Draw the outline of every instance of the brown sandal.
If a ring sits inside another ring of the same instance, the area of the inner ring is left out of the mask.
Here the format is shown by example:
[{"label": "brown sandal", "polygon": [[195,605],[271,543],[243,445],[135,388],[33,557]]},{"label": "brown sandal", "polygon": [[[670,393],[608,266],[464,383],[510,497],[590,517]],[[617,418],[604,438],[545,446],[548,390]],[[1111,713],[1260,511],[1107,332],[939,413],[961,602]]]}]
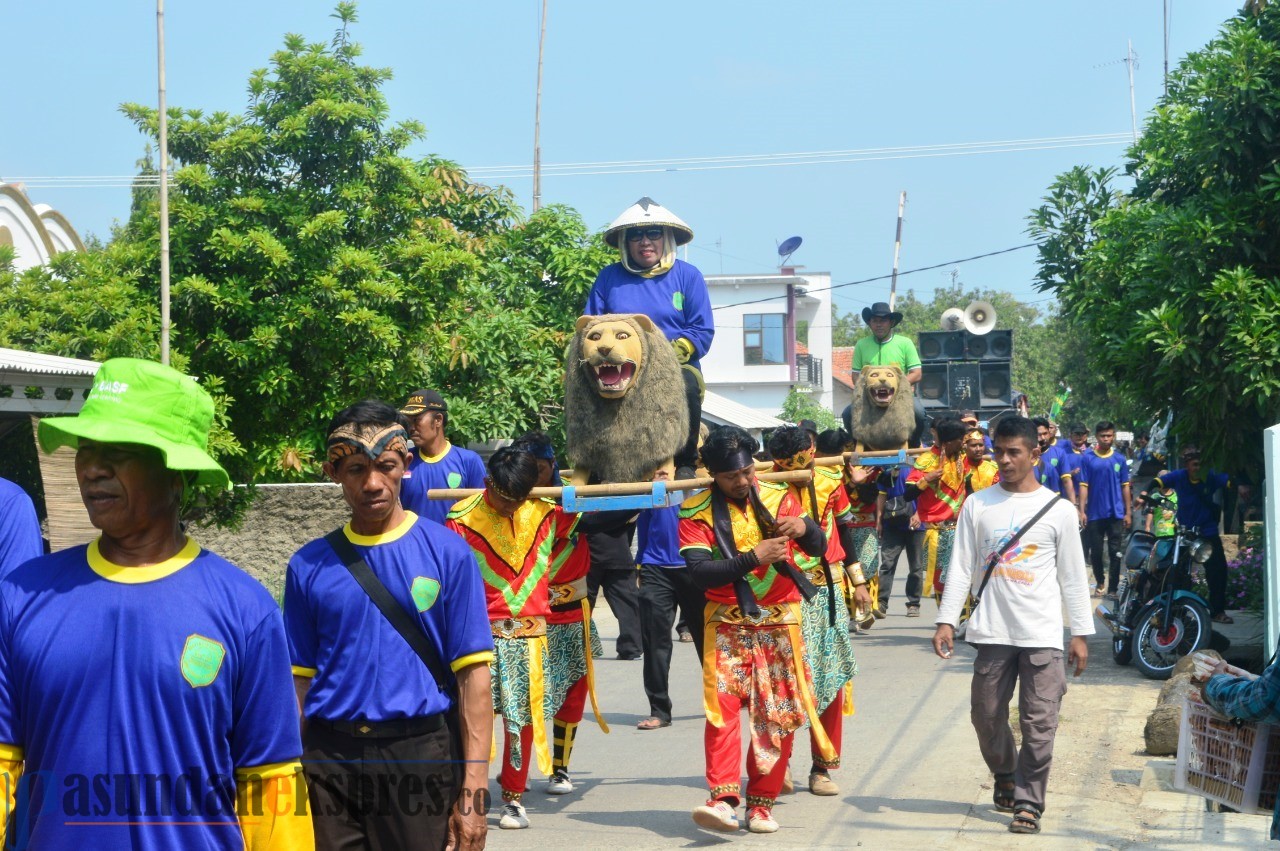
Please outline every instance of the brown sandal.
[{"label": "brown sandal", "polygon": [[637,724],[637,729],[642,730],[654,730],[671,726],[671,721],[662,719],[655,716],[651,716],[641,721]]}]

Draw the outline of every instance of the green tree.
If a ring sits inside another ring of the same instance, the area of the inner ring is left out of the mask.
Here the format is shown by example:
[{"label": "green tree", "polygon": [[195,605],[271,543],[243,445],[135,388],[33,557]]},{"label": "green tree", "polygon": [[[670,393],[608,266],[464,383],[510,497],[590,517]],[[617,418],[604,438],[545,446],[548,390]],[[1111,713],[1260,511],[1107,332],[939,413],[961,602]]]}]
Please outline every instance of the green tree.
[{"label": "green tree", "polygon": [[797,424],[806,419],[812,420],[818,425],[819,431],[823,431],[841,427],[841,423],[833,413],[822,407],[810,397],[792,388],[785,399],[778,418],[790,423]]},{"label": "green tree", "polygon": [[862,329],[861,317],[857,313],[850,311],[841,314],[833,300],[831,310],[832,334],[832,347],[849,347],[853,346]]},{"label": "green tree", "polygon": [[1210,463],[1234,469],[1261,466],[1260,430],[1280,420],[1280,225],[1274,213],[1280,194],[1280,8],[1257,3],[1226,23],[1220,34],[1203,49],[1187,56],[1170,78],[1168,94],[1148,118],[1143,138],[1130,150],[1126,171],[1135,181],[1131,192],[1113,194],[1104,178],[1085,183],[1080,168],[1061,176],[1030,220],[1032,234],[1042,239],[1040,285],[1058,295],[1064,312],[1086,340],[1099,374],[1120,394],[1151,412],[1173,409],[1177,437],[1201,444]]},{"label": "green tree", "polygon": [[[176,185],[171,193],[174,361],[229,400],[227,424],[246,452],[228,460],[233,477],[241,481],[308,478],[317,474],[326,423],[337,409],[368,395],[394,399],[419,386],[436,386],[450,398],[453,437],[466,440],[509,435],[530,427],[556,428],[564,346],[594,274],[612,258],[572,210],[550,206],[526,220],[506,189],[472,183],[455,164],[439,158],[411,159],[405,149],[425,134],[418,122],[390,123],[382,89],[391,71],[360,65],[360,48],[351,38],[355,4],[337,4],[338,31],[327,45],[289,34],[268,67],[250,75],[248,109],[242,114],[170,108],[169,141]],[[134,194],[132,215],[103,254],[63,261],[30,285],[69,290],[66,302],[26,315],[16,308],[0,318],[0,327],[18,326],[9,337],[51,352],[99,354],[155,354],[158,248],[155,193],[140,188]],[[123,112],[149,137],[158,131],[155,110],[126,104]],[[86,314],[94,335],[72,340]]]}]

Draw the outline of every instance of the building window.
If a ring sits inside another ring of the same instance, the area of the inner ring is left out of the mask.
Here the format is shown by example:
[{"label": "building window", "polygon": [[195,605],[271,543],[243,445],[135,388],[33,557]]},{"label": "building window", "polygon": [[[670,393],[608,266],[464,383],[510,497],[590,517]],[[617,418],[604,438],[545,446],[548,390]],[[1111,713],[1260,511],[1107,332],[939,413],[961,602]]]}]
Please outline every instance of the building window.
[{"label": "building window", "polygon": [[749,365],[785,365],[784,326],[784,314],[755,314],[744,316],[744,364]]}]

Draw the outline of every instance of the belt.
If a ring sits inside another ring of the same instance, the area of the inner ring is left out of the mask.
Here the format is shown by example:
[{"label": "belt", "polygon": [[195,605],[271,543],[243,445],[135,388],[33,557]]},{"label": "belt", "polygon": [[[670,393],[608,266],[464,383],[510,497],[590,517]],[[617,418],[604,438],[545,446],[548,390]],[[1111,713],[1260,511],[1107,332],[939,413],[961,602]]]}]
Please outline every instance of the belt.
[{"label": "belt", "polygon": [[554,607],[579,601],[587,595],[587,581],[585,576],[567,583],[549,585],[550,604]]},{"label": "belt", "polygon": [[506,638],[524,638],[546,636],[546,619],[542,616],[524,616],[526,617],[500,619],[491,621],[491,629],[493,637]]},{"label": "belt", "polygon": [[922,527],[927,530],[934,529],[948,529],[956,527],[956,520],[947,520],[949,521],[931,522],[922,523]]},{"label": "belt", "polygon": [[[810,569],[805,572],[811,582],[818,586],[825,586],[827,583],[826,576],[823,568],[820,566],[815,568]],[[841,577],[843,576],[843,566],[841,562],[835,562],[830,565],[832,576],[836,585],[842,585]]]},{"label": "belt", "polygon": [[800,624],[799,604],[793,603],[759,605],[760,613],[757,618],[745,614],[737,604],[716,604],[707,617],[708,622],[719,622],[734,625],[754,627],[769,626],[796,625]]},{"label": "belt", "polygon": [[444,713],[437,713],[432,715],[381,721],[347,721],[318,718],[308,718],[306,723],[310,726],[318,727],[351,737],[362,738],[398,738],[421,735],[439,730],[445,723]]}]

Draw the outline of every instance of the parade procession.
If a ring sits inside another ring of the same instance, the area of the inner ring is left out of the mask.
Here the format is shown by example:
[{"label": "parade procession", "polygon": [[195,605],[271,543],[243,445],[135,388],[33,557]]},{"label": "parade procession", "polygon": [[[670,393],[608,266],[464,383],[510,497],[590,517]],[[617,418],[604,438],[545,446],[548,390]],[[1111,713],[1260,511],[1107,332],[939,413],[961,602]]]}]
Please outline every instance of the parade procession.
[{"label": "parade procession", "polygon": [[[686,4],[427,4],[333,0],[328,20],[304,3],[128,8],[73,1],[69,10],[22,3],[6,14],[12,122],[0,164],[0,849],[39,851],[504,851],[748,846],[795,849],[1260,848],[1280,839],[1280,474],[1280,233],[1273,210],[1280,195],[1280,3],[1033,5],[1016,15],[982,5]],[[1137,62],[1161,37],[1166,62]]]}]

